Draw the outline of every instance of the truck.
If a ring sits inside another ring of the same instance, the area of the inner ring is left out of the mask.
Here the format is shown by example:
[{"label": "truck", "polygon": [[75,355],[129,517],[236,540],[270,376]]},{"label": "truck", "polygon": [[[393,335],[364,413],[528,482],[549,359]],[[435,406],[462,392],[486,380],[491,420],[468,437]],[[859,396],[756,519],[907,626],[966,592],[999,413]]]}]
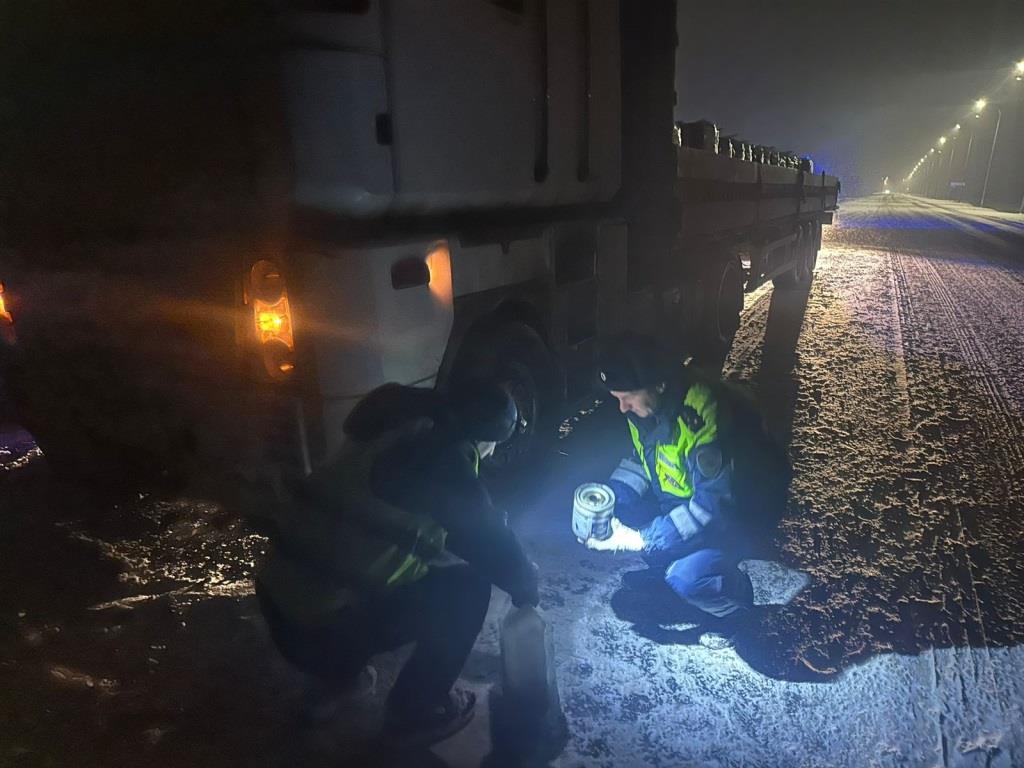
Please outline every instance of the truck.
[{"label": "truck", "polygon": [[730,137],[727,151],[675,124],[676,3],[597,0],[300,0],[264,5],[223,2],[127,6],[102,18],[36,3],[14,28],[13,56],[24,76],[8,82],[9,162],[1,179],[4,385],[17,413],[55,469],[78,478],[185,479],[308,473],[339,447],[347,414],[362,396],[385,381],[440,388],[462,375],[494,375],[506,385],[520,408],[517,433],[493,458],[495,472],[535,461],[565,404],[590,394],[598,339],[626,329],[653,332],[679,352],[720,364],[739,325],[744,293],[772,279],[777,289],[806,288],[840,192],[838,179]]}]

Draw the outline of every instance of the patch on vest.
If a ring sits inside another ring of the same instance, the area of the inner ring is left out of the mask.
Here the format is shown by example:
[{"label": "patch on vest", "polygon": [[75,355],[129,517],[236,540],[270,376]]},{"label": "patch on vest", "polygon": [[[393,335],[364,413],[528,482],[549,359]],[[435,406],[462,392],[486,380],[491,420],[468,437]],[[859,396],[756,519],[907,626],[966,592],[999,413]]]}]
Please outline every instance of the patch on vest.
[{"label": "patch on vest", "polygon": [[695,433],[699,432],[705,425],[704,419],[692,406],[684,405],[680,412],[680,417],[688,429]]},{"label": "patch on vest", "polygon": [[698,469],[704,477],[711,479],[717,476],[722,469],[723,459],[721,451],[716,446],[705,445],[697,448],[695,458]]}]

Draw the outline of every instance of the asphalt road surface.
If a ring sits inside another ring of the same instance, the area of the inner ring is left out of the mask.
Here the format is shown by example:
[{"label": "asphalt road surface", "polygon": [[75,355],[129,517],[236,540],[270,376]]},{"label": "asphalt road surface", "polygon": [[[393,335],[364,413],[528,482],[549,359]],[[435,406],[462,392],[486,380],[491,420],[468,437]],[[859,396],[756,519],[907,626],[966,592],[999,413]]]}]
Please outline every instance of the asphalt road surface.
[{"label": "asphalt road surface", "polygon": [[[567,421],[547,475],[527,508],[511,510],[521,536],[542,571],[542,605],[554,631],[559,687],[571,738],[554,766],[1013,766],[1024,764],[1024,593],[1024,217],[901,196],[879,196],[846,202],[826,238],[811,289],[802,293],[762,289],[750,295],[725,375],[757,390],[773,433],[788,446],[795,470],[786,515],[773,535],[751,543],[744,565],[754,582],[757,618],[728,650],[710,651],[698,643],[699,625],[653,581],[646,591],[622,582],[622,574],[644,568],[638,556],[589,553],[570,531],[571,490],[582,481],[604,479],[628,446],[623,419],[605,402]],[[224,511],[194,500],[141,498],[129,505],[85,515],[79,495],[56,487],[28,436],[8,425],[0,442],[0,766],[389,765],[364,745],[397,662],[392,656],[377,660],[377,685],[349,703],[330,728],[302,728],[297,715],[304,683],[272,649],[251,593],[250,576],[266,542]],[[440,766],[501,765],[490,745],[486,702],[469,729],[429,753],[397,759],[390,764]],[[466,667],[464,681],[483,696],[499,676],[498,623],[508,607],[507,597],[495,591],[488,622]]]}]

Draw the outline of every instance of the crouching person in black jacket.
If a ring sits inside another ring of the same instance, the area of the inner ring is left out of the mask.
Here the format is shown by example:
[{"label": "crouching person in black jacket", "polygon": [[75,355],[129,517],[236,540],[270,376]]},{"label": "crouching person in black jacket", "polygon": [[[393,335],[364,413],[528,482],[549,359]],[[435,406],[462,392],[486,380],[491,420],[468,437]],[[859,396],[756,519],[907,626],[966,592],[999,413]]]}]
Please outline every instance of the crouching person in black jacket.
[{"label": "crouching person in black jacket", "polygon": [[[518,419],[514,402],[503,387],[480,381],[468,383],[445,397],[433,391],[389,384],[370,392],[345,422],[346,441],[337,455],[314,474],[288,518],[282,522],[272,555],[257,577],[257,593],[274,640],[287,659],[337,692],[350,688],[372,655],[414,641],[415,648],[389,695],[383,735],[393,745],[422,746],[444,739],[466,725],[474,715],[475,695],[454,685],[482,627],[493,584],[509,593],[515,606],[538,604],[537,574],[503,515],[493,505],[478,476],[479,462],[511,435]],[[450,553],[465,561],[457,564],[437,564]]]}]

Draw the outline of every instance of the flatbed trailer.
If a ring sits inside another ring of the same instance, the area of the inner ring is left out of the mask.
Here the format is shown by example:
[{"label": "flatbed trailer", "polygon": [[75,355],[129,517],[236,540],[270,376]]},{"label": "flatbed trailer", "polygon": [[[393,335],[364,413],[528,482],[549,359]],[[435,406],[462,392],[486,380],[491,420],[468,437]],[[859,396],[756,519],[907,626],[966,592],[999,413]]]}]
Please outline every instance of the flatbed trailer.
[{"label": "flatbed trailer", "polygon": [[790,271],[795,265],[792,255],[781,251],[800,237],[802,228],[809,224],[820,248],[820,225],[832,223],[832,215],[838,206],[839,180],[834,176],[726,157],[704,150],[680,147],[678,162],[678,196],[682,214],[681,239],[717,238],[751,248],[745,290],[752,291],[767,280]]}]

